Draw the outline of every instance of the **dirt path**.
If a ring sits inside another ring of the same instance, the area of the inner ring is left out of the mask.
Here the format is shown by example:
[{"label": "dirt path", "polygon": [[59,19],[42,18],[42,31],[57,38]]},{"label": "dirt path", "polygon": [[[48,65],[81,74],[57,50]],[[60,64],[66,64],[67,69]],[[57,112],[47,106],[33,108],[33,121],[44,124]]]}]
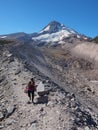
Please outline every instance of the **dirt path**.
[{"label": "dirt path", "polygon": [[[10,83],[13,93],[13,102],[10,104],[15,105],[16,105],[16,110],[7,120],[6,118],[6,122],[10,122],[13,124],[11,125],[7,125],[7,126],[4,130],[8,129],[15,130],[53,130],[64,130],[62,129],[68,130],[65,128],[71,127],[71,122],[69,122],[71,116],[69,112],[65,112],[65,115],[63,111],[66,109],[66,105],[64,105],[63,108],[61,104],[60,106],[61,99],[63,98],[64,94],[61,93],[61,98],[60,95],[59,96],[58,92],[51,92],[49,96],[48,94],[48,102],[47,106],[46,103],[39,103],[35,105],[31,103],[30,104],[26,103],[28,102],[28,96],[24,93],[24,89],[27,83],[30,79],[32,77],[32,73],[24,69],[23,65],[16,60],[15,61],[9,64],[8,76],[7,79]],[[38,96],[39,95],[35,95],[35,101],[37,100]],[[37,83],[37,79],[35,79],[36,81]]]},{"label": "dirt path", "polygon": [[[47,130],[45,129],[50,130],[54,129],[55,130],[59,127],[62,128],[59,126],[60,124],[59,122],[58,126],[55,120],[59,121],[58,120],[60,116],[60,111],[58,107],[53,108],[53,104],[55,104],[50,101],[50,105],[46,106],[46,104],[45,103],[41,104],[40,103],[35,105],[31,103],[29,104],[27,103],[29,99],[27,95],[27,94],[24,93],[24,89],[27,83],[30,79],[32,77],[32,73],[24,69],[23,65],[16,60],[15,61],[9,64],[8,75],[7,79],[10,83],[11,89],[12,87],[13,95],[13,99],[11,104],[14,105],[16,105],[17,108],[15,112],[7,119],[6,118],[6,122],[12,121],[13,119],[12,125],[7,125],[7,128],[5,128],[5,130],[8,129],[15,130]],[[35,102],[38,97],[38,95],[35,96]],[[53,100],[55,100],[54,98]]]},{"label": "dirt path", "polygon": [[[16,59],[14,63],[13,61],[10,65],[9,63],[8,77],[7,78],[10,83],[11,87],[13,91],[13,94],[14,100],[13,104],[17,106],[17,113],[15,112],[12,116],[13,118],[16,117],[15,119],[16,123],[14,125],[13,123],[13,128],[17,128],[15,129],[19,130],[21,126],[21,130],[25,128],[26,129],[30,127],[30,120],[32,123],[32,118],[34,115],[33,116],[34,112],[33,111],[35,110],[32,110],[36,108],[35,107],[33,104],[27,104],[27,103],[29,99],[27,95],[27,94],[24,93],[24,89],[27,83],[30,79],[32,76],[32,74],[24,69],[21,63],[19,63]],[[12,130],[12,126],[11,126],[10,125],[8,129],[10,129],[10,126],[11,128]],[[15,115],[16,114],[18,115]]]}]

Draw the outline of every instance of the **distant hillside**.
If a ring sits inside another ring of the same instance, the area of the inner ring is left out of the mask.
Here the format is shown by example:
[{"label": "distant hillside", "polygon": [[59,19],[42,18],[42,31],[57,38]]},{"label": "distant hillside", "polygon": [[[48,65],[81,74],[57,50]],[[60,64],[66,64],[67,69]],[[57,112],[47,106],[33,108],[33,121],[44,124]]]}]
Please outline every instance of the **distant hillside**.
[{"label": "distant hillside", "polygon": [[8,44],[14,42],[12,40],[0,39],[0,44]]},{"label": "distant hillside", "polygon": [[98,36],[96,36],[92,41],[96,43],[98,43]]}]

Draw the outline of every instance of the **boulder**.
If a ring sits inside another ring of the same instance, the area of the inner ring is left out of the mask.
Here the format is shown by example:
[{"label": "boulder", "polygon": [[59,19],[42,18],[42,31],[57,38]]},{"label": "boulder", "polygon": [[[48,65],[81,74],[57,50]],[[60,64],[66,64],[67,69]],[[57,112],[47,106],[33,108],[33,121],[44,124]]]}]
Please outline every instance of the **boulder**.
[{"label": "boulder", "polygon": [[45,87],[43,83],[42,84],[42,80],[38,85],[36,90],[39,96],[43,96],[45,93]]},{"label": "boulder", "polygon": [[87,126],[83,129],[86,130],[90,130],[88,126]]},{"label": "boulder", "polygon": [[45,84],[41,81],[40,82],[37,86],[36,90],[39,96],[42,96],[46,94],[49,94],[49,92],[51,89],[51,87]]},{"label": "boulder", "polygon": [[0,129],[3,129],[5,127],[2,125],[0,125]]},{"label": "boulder", "polygon": [[7,109],[6,117],[8,118],[15,110],[16,109],[15,106],[9,106]]},{"label": "boulder", "polygon": [[32,123],[32,124],[29,128],[28,130],[36,130],[36,123]]},{"label": "boulder", "polygon": [[17,69],[15,72],[15,75],[18,75],[21,71],[21,69]]}]

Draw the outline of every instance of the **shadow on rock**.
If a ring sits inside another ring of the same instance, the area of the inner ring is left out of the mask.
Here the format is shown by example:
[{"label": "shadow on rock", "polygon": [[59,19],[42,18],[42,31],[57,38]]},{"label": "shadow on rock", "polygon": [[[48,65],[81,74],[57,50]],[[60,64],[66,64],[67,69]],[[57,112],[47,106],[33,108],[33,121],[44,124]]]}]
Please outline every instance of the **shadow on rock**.
[{"label": "shadow on rock", "polygon": [[46,95],[42,96],[39,96],[37,99],[37,103],[35,104],[47,104],[48,102],[48,96]]}]

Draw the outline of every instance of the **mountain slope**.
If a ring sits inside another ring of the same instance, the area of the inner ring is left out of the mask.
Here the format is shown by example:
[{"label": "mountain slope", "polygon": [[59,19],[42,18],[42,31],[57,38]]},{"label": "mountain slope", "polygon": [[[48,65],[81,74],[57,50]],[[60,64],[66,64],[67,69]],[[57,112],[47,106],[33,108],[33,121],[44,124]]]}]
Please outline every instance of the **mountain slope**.
[{"label": "mountain slope", "polygon": [[[8,47],[8,43],[6,46],[2,45],[0,47],[0,67],[1,65],[0,72],[0,98],[1,102],[0,111],[0,120],[2,120],[0,123],[0,129],[5,130],[9,129],[22,130],[24,129],[29,130],[37,129],[35,130],[73,130],[98,130],[98,93],[97,89],[98,83],[98,75],[96,79],[93,75],[94,71],[98,72],[98,70],[93,68],[93,70],[89,68],[92,64],[88,60],[84,60],[76,57],[72,55],[70,50],[63,50],[60,48],[55,48],[53,47],[49,48],[45,47],[41,48],[33,46],[29,43],[30,44],[20,42],[19,44],[13,44]],[[40,80],[44,81],[44,85],[46,85],[49,90],[49,93],[45,94],[46,95],[41,97],[36,94],[34,100],[36,103],[35,105],[31,104],[27,104],[28,98],[24,93],[24,89],[27,83],[32,76],[34,77],[37,84]],[[89,75],[91,71],[92,81]],[[86,47],[82,52],[88,48]],[[5,111],[4,115],[1,114]],[[92,46],[90,50],[92,52]],[[73,46],[71,49],[75,47]],[[93,88],[96,87],[96,89]],[[97,43],[96,46],[97,48]]]},{"label": "mountain slope", "polygon": [[5,39],[16,40],[24,42],[29,41],[27,42],[31,41],[31,35],[27,34],[23,32],[17,32],[19,33],[14,33],[5,35],[1,35],[0,37],[1,39]]},{"label": "mountain slope", "polygon": [[31,38],[34,40],[37,40],[47,42],[59,42],[63,41],[64,38],[73,37],[75,37],[79,39],[81,38],[85,40],[88,39],[86,36],[80,34],[72,29],[67,27],[62,24],[58,23],[60,22],[53,21],[51,22],[39,32],[37,36]]}]

